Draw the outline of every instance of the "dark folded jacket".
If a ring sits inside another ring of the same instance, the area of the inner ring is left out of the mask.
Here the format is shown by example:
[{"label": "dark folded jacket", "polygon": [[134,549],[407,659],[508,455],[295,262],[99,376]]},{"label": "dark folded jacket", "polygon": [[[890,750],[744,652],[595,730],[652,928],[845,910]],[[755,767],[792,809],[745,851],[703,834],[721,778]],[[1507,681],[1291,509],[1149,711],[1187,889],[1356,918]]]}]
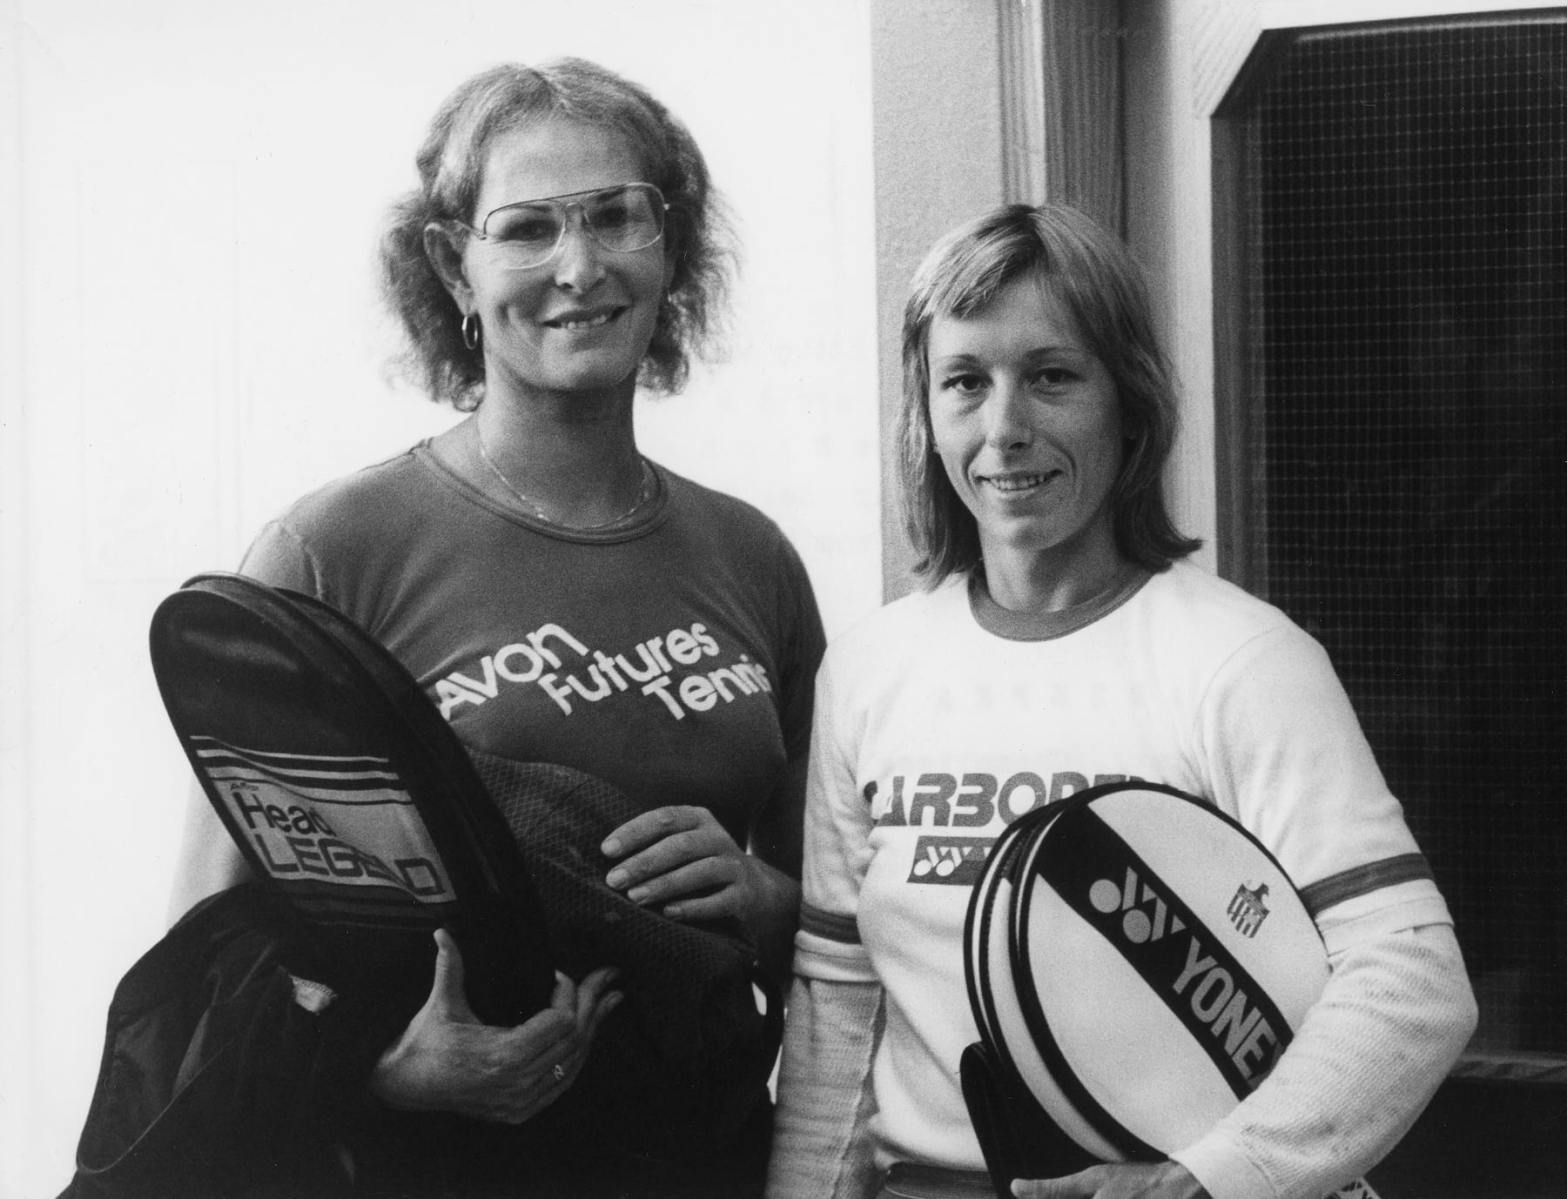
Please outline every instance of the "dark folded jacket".
[{"label": "dark folded jacket", "polygon": [[331,978],[286,905],[258,886],[246,884],[200,903],[126,973],[112,999],[98,1081],[78,1147],[76,1176],[63,1194],[71,1199],[201,1197],[332,1194],[348,1185],[338,1146],[366,1116],[366,1079],[380,1052],[396,1033],[351,996],[328,996],[304,987],[305,999],[331,1000],[318,1012],[296,1000],[297,979],[323,984]]}]

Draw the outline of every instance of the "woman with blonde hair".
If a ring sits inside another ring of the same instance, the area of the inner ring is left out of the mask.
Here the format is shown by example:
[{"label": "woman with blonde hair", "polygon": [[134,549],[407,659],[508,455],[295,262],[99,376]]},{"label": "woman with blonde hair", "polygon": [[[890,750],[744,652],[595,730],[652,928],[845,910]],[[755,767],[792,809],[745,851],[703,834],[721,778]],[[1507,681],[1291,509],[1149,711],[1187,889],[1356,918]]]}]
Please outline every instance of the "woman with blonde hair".
[{"label": "woman with blonde hair", "polygon": [[[386,294],[409,339],[409,369],[434,398],[469,414],[445,432],[306,496],[265,527],[243,560],[245,574],[326,600],[383,643],[409,669],[466,744],[513,760],[567,765],[608,780],[645,807],[602,846],[606,885],[676,920],[727,920],[746,931],[766,968],[782,975],[797,916],[800,825],[813,676],[824,640],[812,590],[798,555],[775,523],[747,504],[679,476],[638,451],[634,420],[635,391],[676,392],[721,313],[731,254],[704,158],[685,127],[640,85],[580,58],[540,66],[497,66],[463,83],[440,108],[417,155],[419,185],[397,205],[381,247]],[[382,1055],[366,1087],[382,1108],[528,1129],[571,1089],[618,997],[609,970],[561,981],[552,1006],[516,1029],[479,1025],[467,1008],[456,944],[442,938],[429,1004]],[[586,1156],[535,1135],[513,1162],[428,1161],[417,1193],[730,1196],[759,1190],[771,1108],[760,1085],[742,1135],[701,1163],[665,1163],[594,1143]],[[243,861],[203,799],[196,799],[176,891],[175,912],[246,877]],[[383,1170],[388,1188],[412,1184]]]},{"label": "woman with blonde hair", "polygon": [[964,923],[973,882],[995,837],[1017,816],[1101,780],[1133,778],[1170,785],[1211,803],[1260,838],[1302,890],[1328,947],[1332,978],[1272,1074],[1205,1136],[1161,1162],[1105,1164],[1015,1184],[1014,1195],[1046,1199],[1318,1197],[1357,1178],[1398,1140],[1431,1096],[1473,1030],[1475,1006],[1447,910],[1322,648],[1282,613],[1185,560],[1198,544],[1175,529],[1161,489],[1175,434],[1176,399],[1139,274],[1120,241],[1071,208],[1005,206],[941,239],[917,273],[903,321],[904,393],[899,428],[905,517],[927,588],[888,606],[832,644],[820,672],[808,787],[803,907],[782,1068],[770,1196],[958,1198],[996,1194],[960,1087],[959,1056],[978,1036],[964,980]]}]

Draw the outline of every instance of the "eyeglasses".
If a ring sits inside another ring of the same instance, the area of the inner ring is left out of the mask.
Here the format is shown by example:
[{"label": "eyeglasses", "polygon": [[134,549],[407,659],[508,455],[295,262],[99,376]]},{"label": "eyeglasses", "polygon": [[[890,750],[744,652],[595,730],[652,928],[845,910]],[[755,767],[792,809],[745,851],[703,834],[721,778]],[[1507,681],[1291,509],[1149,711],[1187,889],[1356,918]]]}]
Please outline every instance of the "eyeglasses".
[{"label": "eyeglasses", "polygon": [[504,205],[488,213],[477,230],[461,221],[453,222],[492,246],[502,265],[508,269],[524,269],[543,265],[556,254],[565,237],[573,210],[579,214],[583,228],[601,248],[616,252],[631,252],[654,245],[663,236],[667,204],[656,185],[639,182]]}]

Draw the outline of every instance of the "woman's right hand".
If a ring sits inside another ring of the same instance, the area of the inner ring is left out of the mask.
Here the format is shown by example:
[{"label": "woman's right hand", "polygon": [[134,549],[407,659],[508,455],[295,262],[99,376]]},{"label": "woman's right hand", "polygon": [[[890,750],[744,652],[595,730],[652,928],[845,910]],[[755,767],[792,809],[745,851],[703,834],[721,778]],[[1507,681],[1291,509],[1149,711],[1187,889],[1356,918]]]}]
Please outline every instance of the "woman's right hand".
[{"label": "woman's right hand", "polygon": [[370,1078],[371,1093],[389,1106],[406,1110],[444,1111],[495,1122],[521,1124],[562,1096],[582,1069],[601,1021],[620,1002],[621,993],[609,989],[616,975],[612,968],[595,969],[578,984],[559,974],[550,1006],[514,1028],[486,1025],[473,1014],[466,997],[461,952],[446,930],[436,932],[437,951],[431,995],[397,1040],[383,1053]]}]

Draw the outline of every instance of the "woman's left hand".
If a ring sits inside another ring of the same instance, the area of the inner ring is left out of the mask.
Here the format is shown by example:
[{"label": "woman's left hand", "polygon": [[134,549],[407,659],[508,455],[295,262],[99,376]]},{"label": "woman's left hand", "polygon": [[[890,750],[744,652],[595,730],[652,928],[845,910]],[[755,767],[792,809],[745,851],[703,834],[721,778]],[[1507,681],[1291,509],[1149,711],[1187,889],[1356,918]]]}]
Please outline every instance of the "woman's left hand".
[{"label": "woman's left hand", "polygon": [[600,847],[607,857],[618,860],[605,879],[610,887],[624,892],[630,900],[680,920],[705,920],[732,916],[753,928],[769,902],[770,868],[740,848],[707,808],[686,805],[661,807],[632,819],[611,832]]},{"label": "woman's left hand", "polygon": [[1018,1180],[1013,1184],[1012,1193],[1018,1199],[1207,1199],[1208,1193],[1184,1167],[1173,1161],[1156,1163],[1120,1163],[1094,1166],[1069,1176],[1045,1180]]}]

